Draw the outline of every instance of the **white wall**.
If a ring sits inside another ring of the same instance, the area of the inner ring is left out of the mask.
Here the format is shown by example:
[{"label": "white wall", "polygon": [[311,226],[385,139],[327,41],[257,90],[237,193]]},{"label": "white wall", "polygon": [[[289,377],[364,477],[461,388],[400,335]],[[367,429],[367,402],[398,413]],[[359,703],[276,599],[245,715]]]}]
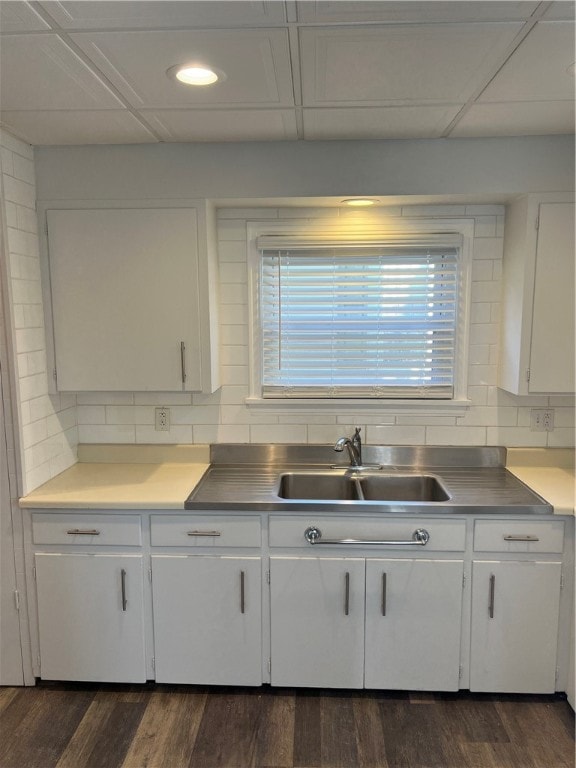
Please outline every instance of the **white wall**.
[{"label": "white wall", "polygon": [[229,144],[177,144],[71,147],[43,147],[36,150],[38,196],[40,200],[61,199],[193,198],[304,197],[310,196],[393,195],[484,195],[491,203],[501,195],[511,195],[521,192],[568,191],[574,188],[574,145],[572,136],[536,136],[486,139],[457,139],[374,141],[288,142]]},{"label": "white wall", "polygon": [[[518,398],[496,388],[497,371],[504,216],[504,207],[486,205],[418,206],[387,209],[385,214],[357,214],[344,209],[318,209],[270,208],[246,210],[229,208],[220,210],[218,222],[218,245],[220,265],[222,389],[212,395],[130,393],[78,394],[79,442],[168,443],[254,442],[330,443],[360,424],[366,443],[534,446],[573,446],[574,398],[546,397]],[[379,216],[474,217],[475,225],[469,368],[469,395],[474,403],[465,416],[396,415],[382,407],[370,416],[348,407],[339,415],[292,411],[288,414],[275,415],[246,407],[243,401],[248,393],[248,313],[246,221],[284,219],[308,221],[319,216],[324,218],[346,216],[373,222]],[[555,408],[556,429],[550,433],[529,431],[530,407],[549,405]],[[171,407],[171,432],[155,432],[154,427],[154,407],[161,404]]]},{"label": "white wall", "polygon": [[7,328],[14,350],[17,385],[15,408],[19,427],[22,471],[22,491],[26,493],[59,473],[76,461],[77,430],[75,395],[48,396],[46,346],[42,299],[36,213],[35,209],[36,197],[34,159],[32,147],[0,130],[0,161],[2,184],[1,194],[2,218],[7,246],[1,257],[5,260],[1,274],[8,276],[8,299],[11,327]]}]

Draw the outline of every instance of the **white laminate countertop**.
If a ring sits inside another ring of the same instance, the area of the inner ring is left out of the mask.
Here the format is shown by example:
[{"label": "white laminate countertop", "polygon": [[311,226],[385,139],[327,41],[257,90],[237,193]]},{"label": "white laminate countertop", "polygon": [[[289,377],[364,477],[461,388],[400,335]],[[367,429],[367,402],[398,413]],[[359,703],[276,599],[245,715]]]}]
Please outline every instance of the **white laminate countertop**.
[{"label": "white laminate countertop", "polygon": [[547,501],[554,507],[554,514],[574,516],[576,503],[575,498],[576,494],[575,457],[573,449],[561,449],[509,448],[507,454],[507,469]]},{"label": "white laminate countertop", "polygon": [[[209,446],[147,446],[79,445],[79,462],[56,477],[31,492],[19,501],[22,508],[132,509],[183,509],[185,501],[209,467]],[[574,451],[569,449],[524,449],[510,448],[508,452],[507,467],[511,472],[554,507],[554,514],[574,516],[575,512],[575,488]]]},{"label": "white laminate countertop", "polygon": [[21,499],[20,506],[24,508],[130,509],[183,509],[185,500],[197,484],[209,466],[209,446],[170,446],[158,448],[154,446],[136,446],[128,448],[124,446],[79,446],[79,462]]}]

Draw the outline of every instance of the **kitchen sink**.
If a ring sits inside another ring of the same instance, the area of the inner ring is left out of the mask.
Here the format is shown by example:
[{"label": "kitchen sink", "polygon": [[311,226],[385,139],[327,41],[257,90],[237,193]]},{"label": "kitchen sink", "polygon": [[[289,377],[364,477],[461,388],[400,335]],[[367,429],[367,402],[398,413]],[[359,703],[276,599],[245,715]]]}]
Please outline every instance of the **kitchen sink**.
[{"label": "kitchen sink", "polygon": [[368,476],[360,479],[364,500],[391,501],[442,502],[451,498],[440,481],[434,475],[383,475],[381,476]]},{"label": "kitchen sink", "polygon": [[358,500],[359,497],[354,480],[350,475],[337,475],[326,473],[287,473],[280,476],[280,482],[277,496],[288,499],[325,500]]},{"label": "kitchen sink", "polygon": [[298,472],[281,474],[278,489],[278,496],[287,499],[352,501],[410,502],[441,502],[450,500],[450,496],[441,482],[434,475],[404,474],[343,474],[336,475],[328,473],[306,472]]}]

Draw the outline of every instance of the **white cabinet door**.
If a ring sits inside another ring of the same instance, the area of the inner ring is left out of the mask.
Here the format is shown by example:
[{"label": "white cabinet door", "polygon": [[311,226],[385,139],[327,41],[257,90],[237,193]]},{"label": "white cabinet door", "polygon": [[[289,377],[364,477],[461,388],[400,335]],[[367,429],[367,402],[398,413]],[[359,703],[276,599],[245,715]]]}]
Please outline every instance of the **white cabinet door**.
[{"label": "white cabinet door", "polygon": [[197,211],[192,208],[170,209],[126,209],[51,210],[47,211],[49,262],[57,387],[59,391],[159,391],[198,390],[202,389]]},{"label": "white cabinet door", "polygon": [[575,391],[574,373],[575,369],[575,337],[574,326],[575,298],[575,264],[574,205],[570,203],[549,203],[540,205],[531,342],[529,391],[568,393]]},{"label": "white cabinet door", "polygon": [[475,561],[473,565],[470,679],[470,690],[477,691],[530,693],[554,693],[557,650],[561,567],[561,562],[509,561]]},{"label": "white cabinet door", "polygon": [[38,610],[41,674],[42,679],[129,682],[146,682],[146,674],[143,617],[143,594],[142,557],[137,555],[35,553]]},{"label": "white cabinet door", "polygon": [[370,688],[421,690],[457,690],[459,686],[460,644],[461,633],[463,566],[463,560],[386,559],[368,559],[366,565],[366,630],[365,687]]},{"label": "white cabinet door", "polygon": [[172,683],[241,685],[258,685],[262,684],[261,643],[261,558],[188,555],[153,555],[152,560],[153,602],[156,681]]},{"label": "white cabinet door", "polygon": [[517,395],[537,393],[571,393],[575,391],[575,338],[574,331],[575,285],[574,203],[569,195],[547,193],[522,196],[507,206],[504,245],[501,332],[498,386]]},{"label": "white cabinet door", "polygon": [[271,681],[273,685],[285,686],[362,688],[363,684],[365,559],[345,558],[272,557],[270,561],[271,581]]}]

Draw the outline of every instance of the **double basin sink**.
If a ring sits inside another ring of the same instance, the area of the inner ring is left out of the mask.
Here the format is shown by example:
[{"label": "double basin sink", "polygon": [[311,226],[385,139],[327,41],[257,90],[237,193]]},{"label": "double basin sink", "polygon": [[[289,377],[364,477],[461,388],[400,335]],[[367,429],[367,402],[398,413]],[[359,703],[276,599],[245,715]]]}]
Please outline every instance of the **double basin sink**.
[{"label": "double basin sink", "polygon": [[443,484],[436,476],[429,474],[385,474],[371,471],[336,473],[312,471],[308,472],[287,472],[280,475],[277,494],[282,499],[353,501],[414,502],[445,502],[451,498]]}]

